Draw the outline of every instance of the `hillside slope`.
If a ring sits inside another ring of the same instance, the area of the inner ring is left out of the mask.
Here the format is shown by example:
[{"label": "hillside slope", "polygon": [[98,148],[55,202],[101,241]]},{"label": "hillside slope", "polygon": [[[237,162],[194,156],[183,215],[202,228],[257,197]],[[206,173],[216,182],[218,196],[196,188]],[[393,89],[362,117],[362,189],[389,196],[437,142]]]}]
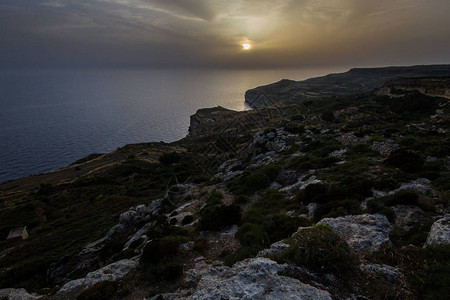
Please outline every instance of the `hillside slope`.
[{"label": "hillside slope", "polygon": [[228,297],[252,299],[302,297],[309,299],[383,299],[387,298],[432,299],[444,298],[449,294],[450,266],[450,106],[447,96],[448,78],[422,78],[391,81],[376,91],[338,97],[320,97],[312,101],[284,102],[251,111],[235,112],[220,108],[200,110],[192,117],[191,130],[186,138],[172,144],[156,143],[129,145],[109,154],[91,156],[61,170],[0,185],[0,231],[5,237],[13,227],[28,226],[30,237],[24,241],[0,242],[0,296],[27,293],[19,288],[41,295],[41,299],[212,299]]}]

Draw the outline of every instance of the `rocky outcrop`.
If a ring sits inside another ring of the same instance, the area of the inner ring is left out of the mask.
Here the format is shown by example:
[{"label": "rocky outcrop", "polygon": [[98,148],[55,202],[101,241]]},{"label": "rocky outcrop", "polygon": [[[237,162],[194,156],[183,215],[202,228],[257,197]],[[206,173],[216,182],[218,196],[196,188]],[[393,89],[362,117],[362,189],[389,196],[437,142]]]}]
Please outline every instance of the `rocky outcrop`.
[{"label": "rocky outcrop", "polygon": [[[207,268],[203,268],[203,273],[196,289],[190,295],[185,289],[174,293],[162,295],[163,299],[270,299],[332,299],[330,292],[303,283],[296,279],[277,274],[284,271],[288,266],[285,264],[281,265],[267,258],[252,258],[236,263],[232,268],[221,266]],[[160,299],[160,294],[150,299]]]},{"label": "rocky outcrop", "polygon": [[281,255],[289,246],[289,244],[288,244],[283,241],[278,241],[278,242],[271,244],[270,248],[266,249],[264,249],[258,252],[257,257],[270,257],[276,255]]},{"label": "rocky outcrop", "polygon": [[372,145],[371,149],[378,152],[382,155],[386,157],[387,157],[394,151],[400,148],[400,145],[398,144],[394,141],[390,139],[387,140],[383,142],[374,141]]},{"label": "rocky outcrop", "polygon": [[32,300],[39,299],[43,296],[37,296],[30,294],[24,289],[23,288],[19,289],[9,288],[5,288],[7,289],[0,289],[0,299],[17,300]]},{"label": "rocky outcrop", "polygon": [[399,270],[393,267],[388,265],[372,264],[360,264],[360,269],[365,272],[375,274],[383,277],[390,281],[392,283],[400,283],[402,279],[402,275]]},{"label": "rocky outcrop", "polygon": [[432,226],[429,233],[427,238],[426,245],[450,244],[450,217],[445,217],[436,221]]},{"label": "rocky outcrop", "polygon": [[209,124],[217,122],[217,118],[221,118],[229,114],[236,114],[237,112],[218,106],[216,107],[212,108],[206,108],[197,110],[197,111],[194,115],[190,116],[190,121],[189,132],[193,131],[202,126],[208,125]]},{"label": "rocky outcrop", "polygon": [[407,78],[389,81],[383,87],[378,90],[378,95],[386,95],[392,97],[400,97],[408,93],[415,91],[419,92],[425,95],[431,96],[440,97],[450,98],[450,78]]},{"label": "rocky outcrop", "polygon": [[131,271],[137,267],[138,263],[136,260],[125,259],[113,263],[106,266],[98,270],[88,273],[85,278],[78,279],[67,282],[58,292],[58,294],[66,294],[76,290],[80,292],[90,287],[99,282],[106,281],[116,281],[122,278]]},{"label": "rocky outcrop", "polygon": [[353,249],[358,252],[372,252],[377,251],[380,247],[392,245],[389,238],[390,228],[390,224],[386,216],[379,214],[364,214],[362,215],[352,215],[336,218],[326,218],[321,220],[318,224],[323,224],[331,226],[349,245]]}]

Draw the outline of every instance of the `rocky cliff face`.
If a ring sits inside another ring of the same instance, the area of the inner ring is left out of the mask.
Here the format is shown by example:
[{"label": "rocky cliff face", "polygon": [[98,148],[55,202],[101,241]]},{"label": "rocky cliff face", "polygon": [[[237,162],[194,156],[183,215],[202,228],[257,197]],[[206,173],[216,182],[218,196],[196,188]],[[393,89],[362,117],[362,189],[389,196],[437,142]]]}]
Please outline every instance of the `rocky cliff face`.
[{"label": "rocky cliff face", "polygon": [[401,96],[415,91],[425,95],[436,97],[441,97],[450,98],[450,77],[436,77],[434,78],[410,78],[394,80],[390,81],[383,85],[383,87],[379,89],[377,93],[380,95],[386,95],[392,97],[401,97]]},{"label": "rocky cliff face", "polygon": [[245,95],[245,100],[248,105],[254,108],[259,108],[276,104],[285,101],[304,101],[328,97],[349,95],[367,92],[380,87],[386,82],[397,78],[443,76],[450,76],[450,65],[437,65],[435,66],[392,67],[382,68],[360,68],[352,69],[345,73],[333,74],[321,77],[313,78],[302,81],[282,80],[278,82],[248,90]]}]

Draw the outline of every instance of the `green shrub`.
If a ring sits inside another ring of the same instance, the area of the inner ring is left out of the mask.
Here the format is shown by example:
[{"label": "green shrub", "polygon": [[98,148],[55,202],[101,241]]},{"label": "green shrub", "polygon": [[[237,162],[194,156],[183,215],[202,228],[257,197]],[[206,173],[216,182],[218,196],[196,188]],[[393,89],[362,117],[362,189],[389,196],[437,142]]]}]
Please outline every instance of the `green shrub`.
[{"label": "green shrub", "polygon": [[398,247],[401,247],[409,245],[422,246],[426,241],[428,234],[433,223],[433,221],[426,221],[417,223],[407,231],[399,230],[393,230],[390,234],[390,238],[394,245]]},{"label": "green shrub", "polygon": [[115,282],[109,281],[102,281],[83,291],[77,298],[77,300],[108,300],[112,298],[116,292],[119,285]]},{"label": "green shrub", "polygon": [[201,216],[199,222],[199,228],[202,230],[209,230],[216,231],[220,230],[224,227],[239,223],[241,216],[241,208],[238,206],[233,204],[229,206],[225,205],[207,207],[201,212]]},{"label": "green shrub", "polygon": [[346,199],[342,200],[332,201],[324,204],[320,204],[317,208],[314,214],[314,219],[317,221],[321,220],[322,218],[329,217],[333,218],[342,216],[358,214],[361,212],[360,205],[358,201],[350,199]]},{"label": "green shrub", "polygon": [[425,161],[423,157],[415,151],[411,150],[404,149],[400,149],[391,153],[389,157],[384,161],[387,165],[399,168],[405,172],[411,173],[420,171],[423,166]]},{"label": "green shrub", "polygon": [[322,183],[319,183],[315,184],[311,184],[309,185],[298,194],[297,199],[305,204],[312,203],[310,202],[324,203],[328,201],[329,201],[329,189],[328,185]]},{"label": "green shrub", "polygon": [[175,152],[171,152],[169,153],[163,153],[159,158],[160,163],[164,165],[168,165],[179,162],[181,158],[181,156],[179,153]]},{"label": "green shrub", "polygon": [[327,122],[334,122],[336,120],[334,115],[332,111],[327,111],[323,112],[321,116],[322,120],[326,121]]},{"label": "green shrub", "polygon": [[205,204],[207,205],[204,207],[210,207],[215,205],[219,205],[223,203],[222,202],[223,197],[222,193],[216,190],[214,190],[210,195]]},{"label": "green shrub", "polygon": [[310,269],[317,272],[331,272],[337,274],[348,274],[355,270],[356,262],[351,252],[350,248],[347,244],[338,234],[331,230],[319,227],[316,228],[306,229],[297,233],[288,241],[291,246],[282,254],[282,258],[289,260],[299,266],[305,266]]},{"label": "green shrub", "polygon": [[450,190],[450,176],[448,177],[440,177],[434,180],[433,183],[436,186],[440,189],[444,191],[446,191]]},{"label": "green shrub", "polygon": [[248,196],[244,195],[240,195],[235,198],[233,203],[239,205],[245,204],[249,202],[250,200]]},{"label": "green shrub", "polygon": [[166,258],[174,256],[178,251],[178,246],[183,243],[187,242],[188,240],[186,236],[174,235],[170,235],[164,237],[160,239],[154,239],[151,241],[144,247],[141,258],[141,262],[144,264],[155,264],[161,261]]},{"label": "green shrub", "polygon": [[405,190],[397,193],[391,196],[389,196],[382,198],[386,206],[405,205],[412,205],[417,204],[419,198],[417,194],[416,193],[412,191]]},{"label": "green shrub", "polygon": [[288,237],[293,233],[301,226],[309,226],[310,222],[307,219],[295,217],[290,217],[283,214],[274,214],[276,215],[267,216],[262,223],[263,228],[267,234],[271,243],[273,243]]},{"label": "green shrub", "polygon": [[277,178],[281,168],[278,164],[271,164],[247,170],[239,177],[235,177],[229,181],[227,186],[233,193],[237,195],[244,194],[250,194],[261,189],[266,188]]},{"label": "green shrub", "polygon": [[417,299],[447,299],[450,292],[450,260],[450,244],[423,248],[414,246],[407,246],[399,249],[389,248],[384,248],[373,254],[372,260],[377,263],[381,263],[399,267],[405,275],[408,285],[414,292]]},{"label": "green shrub", "polygon": [[247,247],[251,247],[255,246],[261,248],[261,249],[266,246],[270,245],[270,241],[267,234],[261,225],[249,223],[245,223],[245,224],[241,226],[238,230],[236,234],[236,238],[240,241],[241,245]]},{"label": "green shrub", "polygon": [[395,220],[395,212],[389,207],[385,206],[383,200],[381,199],[373,199],[367,202],[367,212],[373,214],[377,213],[385,215],[390,222],[394,222]]}]

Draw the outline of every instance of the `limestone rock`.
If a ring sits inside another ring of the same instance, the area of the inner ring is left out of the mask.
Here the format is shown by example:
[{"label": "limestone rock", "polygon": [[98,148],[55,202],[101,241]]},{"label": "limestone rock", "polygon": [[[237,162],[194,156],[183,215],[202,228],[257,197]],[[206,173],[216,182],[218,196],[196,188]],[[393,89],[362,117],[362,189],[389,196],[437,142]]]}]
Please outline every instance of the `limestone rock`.
[{"label": "limestone rock", "polygon": [[125,212],[120,215],[120,219],[119,220],[120,224],[126,224],[132,222],[135,217],[136,217],[137,213],[137,212],[133,210],[130,210]]},{"label": "limestone rock", "polygon": [[7,298],[5,299],[12,300],[32,300],[41,298],[43,296],[38,296],[30,294],[24,289],[22,288],[18,289],[10,288],[6,288],[4,289],[0,289],[0,299]]},{"label": "limestone rock", "polygon": [[450,244],[450,217],[445,217],[436,221],[432,226],[429,233],[427,238],[426,245]]},{"label": "limestone rock", "polygon": [[[221,266],[206,269],[200,280],[196,289],[188,296],[185,290],[174,293],[161,295],[166,299],[329,299],[333,299],[328,291],[322,290],[289,277],[277,275],[288,267],[286,264],[281,265],[267,258],[252,258],[236,263],[232,268]],[[152,298],[156,300],[159,295]]]},{"label": "limestone rock", "polygon": [[435,191],[434,191],[430,180],[425,178],[419,178],[417,179],[401,185],[398,189],[390,193],[391,194],[396,193],[403,190],[408,190],[417,192],[423,195],[435,195]]},{"label": "limestone rock", "polygon": [[278,241],[278,242],[271,244],[270,248],[266,249],[264,249],[258,252],[257,257],[264,257],[276,255],[279,255],[285,251],[289,246],[290,245],[282,241]]},{"label": "limestone rock", "polygon": [[298,178],[297,182],[281,189],[279,190],[288,194],[292,194],[298,190],[300,190],[305,189],[308,185],[321,183],[322,181],[318,179],[314,175],[310,177],[306,180],[302,180],[306,177],[311,174],[313,173],[311,172],[308,173]]},{"label": "limestone rock", "polygon": [[115,262],[95,271],[88,273],[85,278],[78,279],[67,282],[58,292],[58,294],[65,294],[75,290],[83,290],[88,288],[99,282],[106,281],[116,281],[120,279],[137,267],[138,263],[137,261],[128,259],[124,259],[119,261]]},{"label": "limestone rock", "polygon": [[307,213],[308,219],[312,220],[314,217],[315,212],[318,206],[318,203],[312,202],[307,205],[308,215]]},{"label": "limestone rock", "polygon": [[400,148],[399,144],[395,143],[395,141],[390,139],[387,140],[383,142],[374,141],[371,147],[371,149],[378,152],[382,155],[386,157],[387,157],[394,151]]},{"label": "limestone rock", "polygon": [[402,278],[402,275],[398,269],[388,265],[382,264],[383,265],[377,264],[361,264],[360,267],[361,270],[366,272],[373,273],[386,278],[388,280],[393,283],[400,283]]},{"label": "limestone rock", "polygon": [[396,217],[394,225],[396,228],[401,228],[405,230],[409,229],[417,223],[426,218],[426,215],[424,211],[418,207],[413,205],[397,205],[392,207]]},{"label": "limestone rock", "polygon": [[379,214],[364,214],[362,215],[351,215],[343,217],[322,219],[318,224],[323,224],[331,226],[349,245],[353,249],[357,251],[368,252],[376,251],[382,246],[387,246],[392,244],[389,238],[390,228],[390,224],[386,216]]}]

